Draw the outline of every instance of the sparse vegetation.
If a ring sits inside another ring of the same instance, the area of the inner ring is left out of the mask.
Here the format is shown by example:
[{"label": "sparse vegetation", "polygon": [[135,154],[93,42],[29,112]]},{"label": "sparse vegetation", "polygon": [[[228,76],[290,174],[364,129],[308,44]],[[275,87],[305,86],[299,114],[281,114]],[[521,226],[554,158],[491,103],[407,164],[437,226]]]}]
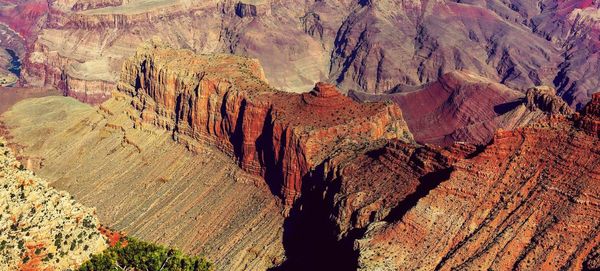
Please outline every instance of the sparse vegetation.
[{"label": "sparse vegetation", "polygon": [[211,270],[211,264],[204,259],[196,256],[190,256],[184,255],[181,251],[141,241],[130,237],[126,237],[122,244],[121,242],[99,254],[94,255],[80,267],[79,271],[121,271],[125,270],[130,271],[144,270],[153,271],[206,271]]}]

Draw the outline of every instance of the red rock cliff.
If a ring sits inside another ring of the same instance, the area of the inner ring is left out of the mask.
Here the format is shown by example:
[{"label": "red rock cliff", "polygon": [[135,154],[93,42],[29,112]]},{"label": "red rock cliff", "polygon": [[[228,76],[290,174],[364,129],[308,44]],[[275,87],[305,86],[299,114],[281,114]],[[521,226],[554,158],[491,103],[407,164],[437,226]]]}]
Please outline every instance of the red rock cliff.
[{"label": "red rock cliff", "polygon": [[280,92],[270,87],[265,81],[262,69],[256,60],[228,55],[194,55],[191,51],[169,49],[149,44],[124,64],[118,89],[134,97],[134,106],[141,111],[141,121],[163,127],[172,132],[175,139],[186,144],[192,150],[197,139],[210,142],[236,159],[242,168],[250,172],[264,177],[273,192],[280,194],[288,206],[299,197],[303,178],[314,168],[337,152],[349,147],[381,139],[396,138],[412,142],[412,136],[408,130],[399,107],[390,103],[358,103],[340,94],[334,86],[319,82],[311,92],[302,94]]}]

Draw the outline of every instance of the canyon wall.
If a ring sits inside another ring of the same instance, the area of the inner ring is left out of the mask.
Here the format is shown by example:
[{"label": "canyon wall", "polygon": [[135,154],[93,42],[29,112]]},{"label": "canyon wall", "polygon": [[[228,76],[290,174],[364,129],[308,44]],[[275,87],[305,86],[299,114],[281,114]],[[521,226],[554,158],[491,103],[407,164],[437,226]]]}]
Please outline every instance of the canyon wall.
[{"label": "canyon wall", "polygon": [[[123,65],[121,79],[111,99],[94,108],[65,97],[26,100],[2,115],[21,160],[87,204],[98,207],[100,218],[118,229],[146,239],[177,246],[195,253],[203,252],[219,267],[236,270],[296,267],[302,269],[369,270],[438,269],[567,269],[598,268],[598,210],[599,152],[600,94],[596,94],[580,113],[574,113],[550,88],[536,87],[523,94],[465,72],[452,73],[423,90],[390,94],[399,97],[416,94],[414,108],[457,113],[476,112],[511,123],[520,123],[517,129],[496,131],[488,144],[453,143],[443,147],[416,144],[396,102],[357,102],[340,94],[333,85],[318,83],[311,92],[301,94],[283,93],[268,86],[258,60],[230,55],[195,55],[189,50],[175,50],[153,42],[144,46]],[[440,98],[430,109],[418,101],[432,97]],[[468,103],[470,99],[487,106],[483,109]]]},{"label": "canyon wall", "polygon": [[141,112],[141,119],[172,131],[174,138],[187,144],[192,150],[194,142],[201,140],[210,142],[237,160],[243,169],[265,178],[273,191],[284,199],[286,204],[291,205],[300,195],[302,180],[311,170],[322,163],[333,154],[353,145],[364,145],[380,139],[398,138],[411,142],[412,137],[403,119],[400,109],[392,103],[358,103],[342,95],[333,85],[318,83],[310,93],[296,94],[280,92],[267,85],[261,68],[257,60],[225,55],[198,56],[187,50],[175,50],[155,45],[149,45],[124,64],[122,76],[117,87],[134,98],[134,107]]}]

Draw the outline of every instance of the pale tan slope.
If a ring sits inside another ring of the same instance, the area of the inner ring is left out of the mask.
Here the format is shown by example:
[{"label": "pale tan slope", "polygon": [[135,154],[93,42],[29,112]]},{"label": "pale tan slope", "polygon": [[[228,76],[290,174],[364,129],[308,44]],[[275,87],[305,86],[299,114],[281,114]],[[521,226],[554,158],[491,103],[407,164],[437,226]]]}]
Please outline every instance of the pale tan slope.
[{"label": "pale tan slope", "polygon": [[282,232],[283,218],[274,198],[262,185],[265,181],[254,179],[243,172],[227,157],[208,146],[195,155],[173,141],[168,133],[148,126],[135,128],[129,116],[135,114],[125,97],[113,98],[102,105],[100,109],[80,103],[71,98],[58,97],[23,100],[3,115],[3,120],[11,129],[11,134],[16,142],[25,146],[21,152],[30,168],[37,168],[36,172],[49,180],[52,186],[69,191],[78,200],[86,205],[96,207],[102,223],[143,239],[175,246],[191,253],[202,253],[215,263],[218,270],[264,270],[283,259]]}]

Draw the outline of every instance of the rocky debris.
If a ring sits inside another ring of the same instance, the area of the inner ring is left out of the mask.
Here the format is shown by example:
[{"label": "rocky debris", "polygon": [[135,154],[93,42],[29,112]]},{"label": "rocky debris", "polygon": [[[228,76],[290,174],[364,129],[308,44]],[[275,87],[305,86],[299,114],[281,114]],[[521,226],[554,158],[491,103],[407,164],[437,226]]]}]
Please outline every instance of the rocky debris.
[{"label": "rocky debris", "polygon": [[37,177],[30,171],[25,169],[13,156],[4,139],[0,139],[0,206],[0,237],[0,269],[7,270],[63,270],[76,268],[85,261],[93,254],[101,252],[107,247],[107,241],[98,229],[100,225],[93,209],[85,207],[75,201],[68,193],[58,191],[48,186],[47,182]]},{"label": "rocky debris", "polygon": [[543,86],[541,87],[536,87],[528,89],[526,93],[526,107],[530,110],[534,110],[538,109],[553,115],[558,114],[566,115],[570,115],[574,113],[574,110],[570,108],[566,102],[556,95],[556,90],[551,87]]},{"label": "rocky debris", "polygon": [[267,85],[261,68],[257,60],[225,55],[196,55],[186,50],[175,50],[149,44],[124,64],[122,77],[118,85],[119,90],[134,97],[134,105],[141,113],[141,119],[173,132],[173,137],[189,146],[200,140],[209,141],[239,162],[241,167],[251,173],[265,177],[271,189],[281,196],[289,207],[299,196],[303,177],[334,154],[350,145],[358,145],[379,139],[400,139],[411,142],[412,137],[403,119],[400,109],[392,103],[358,103],[340,94],[335,86],[318,82],[313,91],[303,94],[293,94],[277,91]]}]

